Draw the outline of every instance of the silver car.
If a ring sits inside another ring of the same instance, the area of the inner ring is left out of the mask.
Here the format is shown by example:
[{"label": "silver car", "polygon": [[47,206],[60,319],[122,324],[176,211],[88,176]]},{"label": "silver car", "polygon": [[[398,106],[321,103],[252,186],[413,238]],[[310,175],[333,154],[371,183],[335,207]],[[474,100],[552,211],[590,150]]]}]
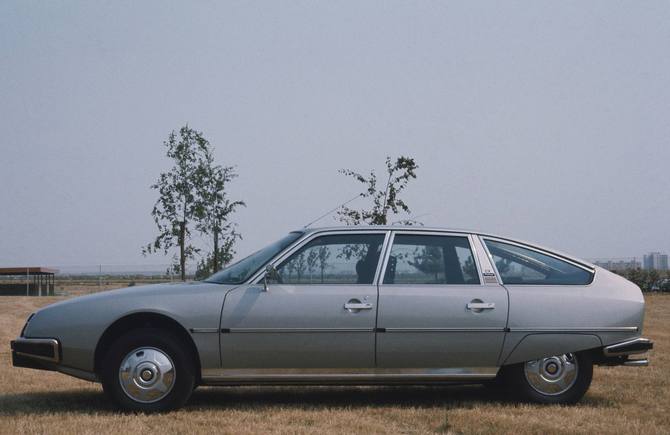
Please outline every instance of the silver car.
[{"label": "silver car", "polygon": [[483,233],[419,227],[379,226],[298,230],[201,282],[144,286],[105,292],[58,302],[31,315],[20,335],[11,345],[14,366],[57,371],[101,384],[105,392],[125,410],[160,411],[183,406],[197,385],[384,384],[486,383],[505,388],[521,400],[545,403],[575,403],[585,394],[591,382],[593,365],[647,366],[646,357],[630,358],[652,348],[652,343],[641,336],[645,303],[639,287],[619,276],[581,260],[536,245]]}]

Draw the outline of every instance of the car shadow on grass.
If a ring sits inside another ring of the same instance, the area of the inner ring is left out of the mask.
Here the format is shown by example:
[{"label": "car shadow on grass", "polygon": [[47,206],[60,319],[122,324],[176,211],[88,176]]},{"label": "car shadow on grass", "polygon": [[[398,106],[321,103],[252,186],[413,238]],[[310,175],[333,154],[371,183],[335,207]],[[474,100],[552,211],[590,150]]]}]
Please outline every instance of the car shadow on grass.
[{"label": "car shadow on grass", "polygon": [[0,416],[4,416],[58,413],[92,414],[103,412],[116,412],[115,408],[101,391],[89,390],[62,390],[58,391],[32,392],[9,394],[0,394]]},{"label": "car shadow on grass", "polygon": [[[424,386],[326,387],[203,387],[196,390],[187,404],[184,410],[257,410],[276,407],[316,411],[342,408],[369,407],[381,408],[390,407],[457,409],[469,409],[481,406],[515,404],[515,402],[497,391],[479,385],[475,386]],[[115,413],[119,412],[103,393],[89,390],[70,390],[66,391],[36,392],[0,395],[0,416],[4,416],[57,413],[98,414]],[[587,395],[577,406],[581,407],[598,408],[617,407],[616,403],[604,397]]]},{"label": "car shadow on grass", "polygon": [[[285,408],[305,409],[367,407],[404,407],[421,408],[466,409],[486,405],[514,405],[518,403],[506,394],[494,389],[478,385],[449,386],[385,386],[363,387],[255,387],[217,388],[201,388],[194,393],[189,402],[188,407],[204,409],[224,408],[241,410],[252,408],[279,406]],[[577,406],[596,408],[613,407],[617,404],[605,397],[587,395]]]},{"label": "car shadow on grass", "polygon": [[392,406],[421,408],[448,407],[457,406],[462,407],[475,406],[483,402],[505,401],[504,397],[482,386],[400,386],[348,387],[335,386],[311,387],[247,387],[225,388],[203,388],[196,391],[189,402],[190,407],[211,409],[222,406],[235,409],[240,409],[277,406],[304,409],[367,407],[383,407]]}]

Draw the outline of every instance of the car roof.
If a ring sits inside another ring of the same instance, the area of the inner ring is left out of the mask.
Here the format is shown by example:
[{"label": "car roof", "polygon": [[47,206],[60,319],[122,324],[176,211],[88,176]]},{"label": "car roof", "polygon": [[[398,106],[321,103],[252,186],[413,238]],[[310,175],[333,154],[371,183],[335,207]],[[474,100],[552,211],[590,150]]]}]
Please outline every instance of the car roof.
[{"label": "car roof", "polygon": [[314,227],[303,228],[298,231],[307,232],[305,233],[328,231],[344,231],[351,230],[349,231],[372,230],[397,230],[432,231],[447,232],[470,233],[480,234],[481,232],[468,229],[463,229],[436,227],[429,227],[417,225],[348,225],[346,226],[336,226]]},{"label": "car roof", "polygon": [[515,240],[508,237],[504,237],[490,233],[471,229],[438,227],[431,227],[416,225],[350,225],[348,226],[336,226],[314,227],[303,228],[295,231],[303,232],[306,234],[333,231],[354,231],[377,230],[388,231],[392,230],[399,231],[436,232],[471,234],[482,235],[513,240]]}]

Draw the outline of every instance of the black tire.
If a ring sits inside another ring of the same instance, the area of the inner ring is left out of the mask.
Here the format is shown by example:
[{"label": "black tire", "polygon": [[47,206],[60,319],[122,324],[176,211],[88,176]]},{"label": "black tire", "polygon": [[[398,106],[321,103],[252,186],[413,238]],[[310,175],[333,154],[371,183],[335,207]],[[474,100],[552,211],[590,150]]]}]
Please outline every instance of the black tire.
[{"label": "black tire", "polygon": [[[482,383],[482,384],[486,390],[494,394],[498,394],[506,392],[506,386],[503,380],[503,376],[499,373],[499,375],[493,380]],[[502,368],[501,371],[502,373]]]},{"label": "black tire", "polygon": [[[192,357],[186,352],[187,347],[175,336],[162,330],[153,328],[144,328],[131,331],[118,338],[110,347],[102,364],[101,377],[104,392],[123,410],[138,412],[162,412],[180,408],[187,402],[196,385],[195,369]],[[133,351],[142,348],[157,350],[168,357],[174,368],[174,375],[171,385],[171,389],[159,400],[148,403],[136,400],[124,391],[119,376],[120,367],[124,359]]]},{"label": "black tire", "polygon": [[582,398],[588,389],[591,383],[593,372],[593,363],[590,354],[584,352],[572,354],[577,363],[577,374],[574,383],[565,391],[558,394],[544,394],[532,386],[527,377],[525,371],[525,363],[516,364],[503,367],[499,375],[506,388],[507,392],[520,401],[543,404],[575,404]]}]

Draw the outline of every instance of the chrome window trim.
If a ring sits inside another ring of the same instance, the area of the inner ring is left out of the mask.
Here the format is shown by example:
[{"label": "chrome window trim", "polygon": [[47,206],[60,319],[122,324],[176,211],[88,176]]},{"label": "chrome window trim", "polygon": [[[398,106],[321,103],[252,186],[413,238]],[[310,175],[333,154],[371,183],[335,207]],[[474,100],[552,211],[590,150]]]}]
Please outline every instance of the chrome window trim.
[{"label": "chrome window trim", "polygon": [[567,263],[591,273],[591,280],[586,284],[566,284],[560,283],[554,284],[548,283],[538,284],[540,283],[524,284],[510,284],[508,285],[537,286],[564,286],[571,287],[580,286],[584,287],[592,285],[595,279],[595,269],[564,256],[530,245],[503,238],[491,236],[478,235],[494,270],[501,284],[505,285],[503,277],[499,272],[487,245],[485,240],[490,240],[515,246],[537,252],[541,254],[546,255]]},{"label": "chrome window trim", "polygon": [[[476,251],[474,250],[471,238],[472,234],[447,231],[421,230],[393,230],[383,265],[378,281],[380,286],[451,286],[484,286],[481,267],[478,260]],[[470,250],[477,272],[479,283],[467,284],[454,284],[450,283],[438,284],[416,283],[384,283],[383,279],[385,275],[388,262],[395,238],[396,234],[420,235],[464,238],[467,240]]]},{"label": "chrome window trim", "polygon": [[571,264],[584,270],[592,273],[596,270],[576,260],[538,247],[508,239],[498,237],[481,235],[480,237],[483,241],[484,245],[487,249],[489,256],[491,255],[485,242],[487,240],[497,241],[504,244],[508,244],[516,246],[543,254]]},{"label": "chrome window trim", "polygon": [[[491,267],[491,270],[498,285],[503,285],[503,284],[497,269],[487,249],[480,236],[476,234],[472,234],[471,236],[477,257],[481,256],[484,257],[487,262]],[[483,261],[482,258],[478,258],[480,262]],[[483,277],[484,272],[482,269],[481,273]]]},{"label": "chrome window trim", "polygon": [[[380,262],[384,248],[384,244],[388,239],[388,234],[391,230],[383,229],[370,229],[368,230],[330,230],[316,231],[305,233],[304,236],[298,239],[291,245],[278,254],[269,261],[246,282],[240,285],[248,284],[253,285],[260,284],[267,265],[271,265],[275,267],[312,240],[318,237],[324,236],[339,235],[361,234],[366,235],[381,234],[385,235],[380,254]],[[320,285],[358,285],[365,286],[376,285],[374,279],[372,284],[339,284],[335,283],[327,284],[317,284]],[[289,284],[292,285],[318,285],[311,283],[303,284]],[[379,269],[379,263],[376,268]]]},{"label": "chrome window trim", "polygon": [[386,251],[379,277],[377,282],[378,284],[378,288],[384,285],[391,285],[383,282],[386,271],[388,265],[388,261],[390,257],[390,253],[392,249],[395,238],[396,231],[392,231],[389,239],[389,243]]},{"label": "chrome window trim", "polygon": [[382,273],[382,269],[385,270],[385,266],[386,260],[390,254],[391,246],[391,242],[393,238],[393,234],[392,231],[387,231],[384,241],[383,249],[380,255],[379,261],[373,282],[375,286],[379,286],[382,281],[383,277]]},{"label": "chrome window trim", "polygon": [[475,239],[473,234],[468,234],[468,239],[472,256],[475,263],[475,265],[479,279],[480,286],[484,286],[485,284],[484,280],[483,269],[480,262],[479,255],[477,249],[475,245]]}]

